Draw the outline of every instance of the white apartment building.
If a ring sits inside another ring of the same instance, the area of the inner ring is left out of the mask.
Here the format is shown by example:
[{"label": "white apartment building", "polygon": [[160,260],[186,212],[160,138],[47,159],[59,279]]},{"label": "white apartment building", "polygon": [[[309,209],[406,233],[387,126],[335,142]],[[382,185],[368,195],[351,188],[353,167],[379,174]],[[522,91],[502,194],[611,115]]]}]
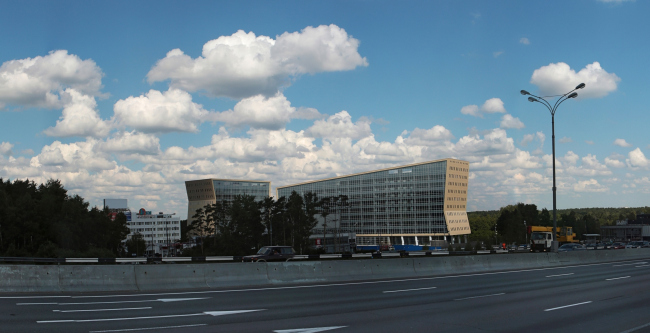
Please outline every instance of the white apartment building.
[{"label": "white apartment building", "polygon": [[137,214],[133,215],[131,221],[127,222],[130,232],[127,237],[130,238],[137,232],[142,234],[147,245],[147,254],[158,254],[163,256],[167,256],[175,254],[174,248],[174,244],[179,242],[181,237],[180,222],[180,218],[175,213],[171,214],[167,214],[160,212],[157,214],[152,214],[151,211],[147,211],[142,207]]}]

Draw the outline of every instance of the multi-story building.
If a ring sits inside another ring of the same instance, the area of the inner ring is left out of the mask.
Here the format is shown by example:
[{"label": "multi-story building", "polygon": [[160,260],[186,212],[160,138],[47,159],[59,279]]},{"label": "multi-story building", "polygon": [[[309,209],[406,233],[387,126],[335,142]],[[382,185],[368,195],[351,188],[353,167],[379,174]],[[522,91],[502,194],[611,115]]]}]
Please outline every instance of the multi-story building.
[{"label": "multi-story building", "polygon": [[155,214],[142,208],[138,212],[138,213],[132,216],[132,221],[128,223],[130,231],[128,238],[131,238],[136,232],[142,234],[147,246],[147,252],[150,256],[155,253],[164,256],[175,254],[175,246],[179,241],[181,237],[180,218],[175,214],[166,214],[162,212]]},{"label": "multi-story building", "polygon": [[193,222],[192,217],[199,208],[203,208],[207,205],[214,204],[218,201],[232,201],[236,195],[250,195],[254,196],[256,201],[260,201],[270,196],[270,191],[271,181],[243,180],[214,179],[204,179],[200,180],[185,181],[188,200],[188,226]]},{"label": "multi-story building", "polygon": [[118,213],[125,213],[127,220],[127,225],[130,231],[125,240],[130,239],[134,234],[139,233],[142,235],[146,243],[146,251],[148,255],[159,254],[163,256],[167,256],[174,253],[174,245],[181,239],[180,222],[180,218],[175,214],[165,214],[161,212],[154,214],[142,208],[134,216],[129,208],[127,199],[104,199],[104,207],[108,209],[111,217],[113,221]]},{"label": "multi-story building", "polygon": [[336,220],[338,232],[355,233],[357,247],[374,247],[385,244],[397,246],[416,245],[430,245],[436,240],[454,242],[467,241],[467,235],[471,233],[466,210],[469,173],[469,162],[450,158],[401,166],[279,187],[277,189],[277,197],[289,197],[293,191],[302,195],[308,192],[314,193],[320,198],[346,196],[348,202],[344,205],[338,205],[330,209],[330,220]]}]

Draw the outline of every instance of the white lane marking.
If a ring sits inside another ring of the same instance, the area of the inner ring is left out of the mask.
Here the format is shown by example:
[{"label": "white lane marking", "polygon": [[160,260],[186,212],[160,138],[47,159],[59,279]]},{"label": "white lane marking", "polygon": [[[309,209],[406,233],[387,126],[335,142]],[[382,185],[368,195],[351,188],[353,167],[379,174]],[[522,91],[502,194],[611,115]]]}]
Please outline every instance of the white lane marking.
[{"label": "white lane marking", "polygon": [[644,267],[650,267],[650,265],[642,265],[638,266],[634,266],[637,268]]},{"label": "white lane marking", "polygon": [[192,314],[170,315],[157,316],[137,317],[115,318],[94,319],[74,320],[57,320],[37,321],[38,324],[45,323],[55,323],[74,322],[78,323],[87,322],[116,321],[130,320],[149,319],[166,318],[181,317],[200,316],[205,315],[218,316],[234,314],[250,312],[261,311],[266,309],[261,309],[257,310],[246,310],[224,311],[217,311],[197,313]]},{"label": "white lane marking", "polygon": [[573,273],[568,273],[566,274],[562,274],[552,275],[546,276],[547,278],[551,277],[566,276],[575,274]]},{"label": "white lane marking", "polygon": [[586,302],[578,303],[564,306],[553,308],[543,310],[546,311],[551,311],[565,308],[570,307],[586,304],[588,304],[592,302],[593,301],[588,301]]},{"label": "white lane marking", "polygon": [[467,298],[454,299],[454,301],[457,301],[471,299],[487,297],[497,296],[506,294],[504,293],[497,293],[499,294],[484,295],[480,296],[466,297]]},{"label": "white lane marking", "polygon": [[403,292],[414,291],[425,290],[434,289],[437,287],[428,287],[426,288],[419,288],[411,289],[397,290],[387,291],[383,291],[383,293],[390,293]]},{"label": "white lane marking", "polygon": [[93,309],[73,310],[51,310],[54,312],[64,313],[79,312],[89,312],[110,311],[114,311],[133,310],[150,309],[153,307],[140,307],[138,308],[120,308],[100,309]]},{"label": "white lane marking", "polygon": [[98,302],[83,302],[61,303],[17,303],[17,305],[57,305],[61,306],[74,305],[103,304],[114,304],[131,303],[154,302],[171,302],[182,301],[195,300],[210,299],[210,297],[206,297],[202,298],[189,298],[167,299],[144,300],[124,301]]},{"label": "white lane marking", "polygon": [[[244,292],[259,291],[285,290],[292,289],[329,287],[353,285],[373,284],[414,281],[419,281],[468,277],[496,275],[525,272],[534,272],[552,270],[573,269],[571,268],[610,265],[611,263],[600,263],[558,267],[554,267],[530,269],[494,272],[467,274],[443,276],[403,279],[376,281],[345,283],[341,283],[314,285],[291,286],[262,288],[244,289],[220,290],[212,290],[188,292],[175,292],[148,294],[129,294],[107,295],[71,296],[53,296],[56,297],[88,298],[133,297],[175,295],[207,294],[216,293]],[[21,298],[19,297],[3,297],[6,298]],[[32,298],[37,298],[41,296],[33,296]]]},{"label": "white lane marking", "polygon": [[630,333],[646,327],[650,326],[650,323],[648,323],[637,327],[630,329],[619,333]]},{"label": "white lane marking", "polygon": [[214,316],[218,316],[234,314],[243,313],[254,312],[266,310],[267,309],[260,309],[256,310],[244,310],[224,311],[219,311],[204,312],[202,313],[210,315]]},{"label": "white lane marking", "polygon": [[647,264],[647,262],[636,262],[632,263],[618,265],[614,265],[611,267],[618,267],[634,265],[643,264]]},{"label": "white lane marking", "polygon": [[334,326],[333,327],[329,327],[307,328],[295,329],[279,330],[275,330],[272,332],[279,333],[313,333],[320,332],[337,329],[343,328],[348,326]]},{"label": "white lane marking", "polygon": [[207,324],[193,324],[191,325],[180,325],[176,326],[154,327],[142,328],[124,329],[108,330],[94,331],[90,331],[90,333],[100,333],[119,332],[130,332],[134,331],[155,330],[163,329],[180,328],[192,327],[203,326],[207,326]]},{"label": "white lane marking", "polygon": [[606,281],[608,281],[622,279],[630,278],[632,276],[624,276],[626,277],[621,277],[606,279]]}]

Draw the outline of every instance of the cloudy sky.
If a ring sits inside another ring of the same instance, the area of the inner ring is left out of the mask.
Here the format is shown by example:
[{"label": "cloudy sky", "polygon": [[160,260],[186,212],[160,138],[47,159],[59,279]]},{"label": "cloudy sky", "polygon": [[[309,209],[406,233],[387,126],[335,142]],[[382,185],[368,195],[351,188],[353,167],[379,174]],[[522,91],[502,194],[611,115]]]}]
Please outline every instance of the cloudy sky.
[{"label": "cloudy sky", "polygon": [[1,0],[0,5],[0,145],[0,175],[4,180],[29,179],[39,183],[59,178],[69,191],[100,207],[104,198],[126,198],[133,209],[175,212],[184,218],[188,212],[184,181],[205,178],[269,180],[276,186],[448,157],[470,161],[468,210],[491,210],[519,202],[552,208],[551,115],[541,104],[528,102],[519,92],[522,88],[540,96],[560,95],[585,82],[577,98],[562,103],[556,115],[558,208],[647,206],[650,195],[649,77],[648,44],[650,1],[547,1],[533,8],[529,2],[497,1],[205,1],[163,1],[21,2]]}]

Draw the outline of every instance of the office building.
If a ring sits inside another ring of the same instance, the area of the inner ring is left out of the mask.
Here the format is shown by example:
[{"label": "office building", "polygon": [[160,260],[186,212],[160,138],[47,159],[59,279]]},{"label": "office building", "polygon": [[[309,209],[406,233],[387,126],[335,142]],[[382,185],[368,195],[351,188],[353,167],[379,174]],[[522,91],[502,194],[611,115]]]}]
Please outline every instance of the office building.
[{"label": "office building", "polygon": [[453,243],[467,241],[467,237],[471,232],[466,211],[469,174],[469,162],[450,158],[433,161],[413,164],[285,186],[277,187],[277,197],[289,197],[294,190],[301,195],[310,192],[315,193],[319,198],[347,196],[347,205],[338,204],[330,209],[329,221],[336,220],[338,231],[356,234],[356,244],[358,248],[366,246],[394,245],[396,249],[410,249],[434,244],[438,241],[447,241]]},{"label": "office building", "polygon": [[203,208],[207,205],[214,204],[218,201],[232,201],[236,195],[250,195],[254,196],[256,201],[260,201],[270,196],[270,191],[271,181],[241,180],[216,179],[204,179],[200,180],[185,181],[188,200],[188,226],[193,222],[192,217],[199,208]]}]

